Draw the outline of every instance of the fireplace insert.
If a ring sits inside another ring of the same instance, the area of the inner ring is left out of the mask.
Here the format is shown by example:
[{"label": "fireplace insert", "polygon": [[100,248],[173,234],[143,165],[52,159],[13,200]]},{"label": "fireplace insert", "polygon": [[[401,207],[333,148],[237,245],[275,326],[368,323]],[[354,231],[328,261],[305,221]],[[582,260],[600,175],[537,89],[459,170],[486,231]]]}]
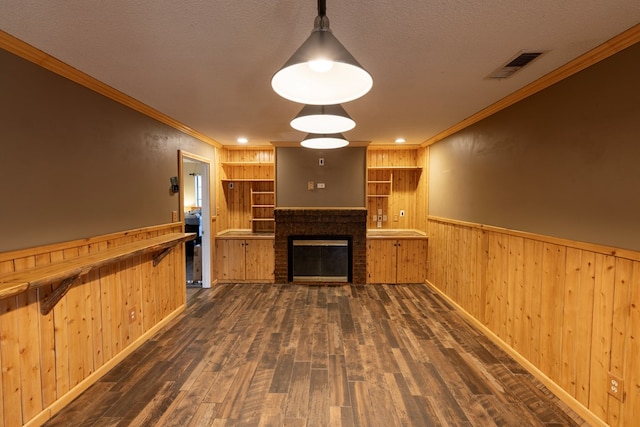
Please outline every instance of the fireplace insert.
[{"label": "fireplace insert", "polygon": [[352,240],[351,236],[288,236],[288,278],[290,282],[352,282]]}]

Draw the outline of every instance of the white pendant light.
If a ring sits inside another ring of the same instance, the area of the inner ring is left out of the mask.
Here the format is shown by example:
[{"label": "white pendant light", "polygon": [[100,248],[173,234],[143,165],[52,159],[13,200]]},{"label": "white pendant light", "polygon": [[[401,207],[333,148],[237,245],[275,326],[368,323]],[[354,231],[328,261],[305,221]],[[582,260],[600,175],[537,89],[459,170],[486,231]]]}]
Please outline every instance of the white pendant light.
[{"label": "white pendant light", "polygon": [[369,92],[373,83],[372,77],[355,59],[337,39],[332,33],[329,27],[329,20],[326,14],[326,0],[318,0],[318,15],[315,19],[313,32],[284,65],[273,77],[271,83],[275,92],[286,99],[299,103],[315,105],[329,105],[338,104],[354,100]]},{"label": "white pendant light", "polygon": [[305,138],[300,144],[304,147],[308,148],[317,149],[334,149],[344,147],[348,145],[349,143],[342,134],[308,134]]},{"label": "white pendant light", "polygon": [[341,105],[338,104],[334,105],[306,105],[290,123],[293,128],[300,131],[315,134],[330,134],[346,132],[354,128],[356,123],[349,115]]}]

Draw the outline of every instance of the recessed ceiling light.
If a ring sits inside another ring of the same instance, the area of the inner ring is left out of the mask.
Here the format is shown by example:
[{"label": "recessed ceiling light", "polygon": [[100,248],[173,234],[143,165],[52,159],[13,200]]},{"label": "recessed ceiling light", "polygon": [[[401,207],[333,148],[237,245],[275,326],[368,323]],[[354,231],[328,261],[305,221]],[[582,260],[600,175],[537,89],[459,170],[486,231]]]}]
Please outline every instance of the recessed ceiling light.
[{"label": "recessed ceiling light", "polygon": [[248,143],[248,139],[245,137],[240,137],[236,139],[239,144],[246,144]]},{"label": "recessed ceiling light", "polygon": [[402,144],[400,143],[405,143],[406,141],[406,139],[401,137],[395,139],[395,143]]}]

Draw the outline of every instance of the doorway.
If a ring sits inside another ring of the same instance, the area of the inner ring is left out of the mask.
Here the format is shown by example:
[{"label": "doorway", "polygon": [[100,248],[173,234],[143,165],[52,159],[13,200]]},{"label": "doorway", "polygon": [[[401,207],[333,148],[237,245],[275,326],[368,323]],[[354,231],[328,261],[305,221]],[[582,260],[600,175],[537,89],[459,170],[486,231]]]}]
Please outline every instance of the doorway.
[{"label": "doorway", "polygon": [[211,160],[179,150],[180,198],[180,217],[185,226],[185,232],[192,232],[197,233],[196,239],[187,243],[185,253],[185,263],[187,275],[187,286],[209,288],[212,282],[211,277],[211,236]]}]

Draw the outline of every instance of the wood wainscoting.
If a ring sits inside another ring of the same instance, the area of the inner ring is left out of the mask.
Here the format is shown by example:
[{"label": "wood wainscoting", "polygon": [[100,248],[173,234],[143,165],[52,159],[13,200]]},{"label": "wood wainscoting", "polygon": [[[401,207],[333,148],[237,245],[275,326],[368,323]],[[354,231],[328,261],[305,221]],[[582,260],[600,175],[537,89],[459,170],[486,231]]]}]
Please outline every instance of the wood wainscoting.
[{"label": "wood wainscoting", "polygon": [[[640,253],[493,227],[433,217],[429,217],[428,283],[464,310],[469,318],[497,341],[576,411],[596,425],[626,426],[635,425],[640,416]],[[623,380],[619,398],[609,394],[612,375]]]},{"label": "wood wainscoting", "polygon": [[[138,256],[103,267],[81,278],[46,316],[40,313],[41,302],[51,293],[58,283],[26,291],[16,296],[0,300],[0,358],[1,376],[0,399],[0,426],[41,425],[160,329],[184,310],[186,298],[184,244],[178,244],[157,266],[153,267],[153,254]],[[27,270],[34,267],[71,259],[87,254],[170,233],[182,233],[182,223],[173,223],[12,252],[0,253],[0,274]]]}]

